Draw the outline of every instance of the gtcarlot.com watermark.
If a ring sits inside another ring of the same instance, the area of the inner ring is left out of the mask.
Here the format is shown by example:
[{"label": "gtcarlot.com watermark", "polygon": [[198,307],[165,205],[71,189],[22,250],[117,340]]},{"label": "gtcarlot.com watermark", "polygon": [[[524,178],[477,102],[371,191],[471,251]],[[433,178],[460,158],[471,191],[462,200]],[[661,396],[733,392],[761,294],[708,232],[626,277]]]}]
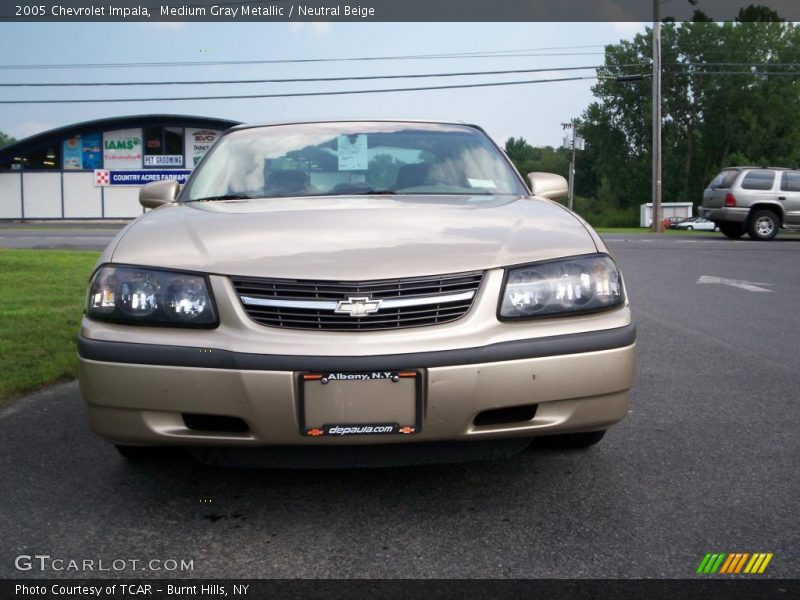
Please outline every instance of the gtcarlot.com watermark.
[{"label": "gtcarlot.com watermark", "polygon": [[194,570],[194,560],[168,558],[164,559],[146,559],[124,558],[102,559],[93,558],[73,559],[58,557],[42,554],[34,555],[18,555],[14,561],[15,568],[19,571],[64,572],[108,572],[141,571],[170,572]]}]

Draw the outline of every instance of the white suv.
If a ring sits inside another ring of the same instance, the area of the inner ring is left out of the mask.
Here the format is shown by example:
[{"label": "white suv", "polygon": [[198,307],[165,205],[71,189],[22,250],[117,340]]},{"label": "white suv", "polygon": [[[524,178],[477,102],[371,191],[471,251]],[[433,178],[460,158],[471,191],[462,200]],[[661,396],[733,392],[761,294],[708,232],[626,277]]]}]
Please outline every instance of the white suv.
[{"label": "white suv", "polygon": [[704,192],[700,215],[713,221],[728,238],[740,238],[746,231],[752,239],[769,240],[774,238],[780,228],[791,229],[800,229],[800,171],[786,168],[732,167],[723,170],[713,179]]}]

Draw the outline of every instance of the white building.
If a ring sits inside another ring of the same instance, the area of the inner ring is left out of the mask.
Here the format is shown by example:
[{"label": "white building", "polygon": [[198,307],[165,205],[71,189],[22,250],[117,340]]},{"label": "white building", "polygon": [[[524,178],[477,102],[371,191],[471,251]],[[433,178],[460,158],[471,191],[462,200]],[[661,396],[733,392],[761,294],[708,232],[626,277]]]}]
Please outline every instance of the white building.
[{"label": "white building", "polygon": [[[668,202],[662,204],[662,219],[666,219],[671,217],[688,218],[693,217],[693,203],[689,202]],[[640,227],[650,227],[652,224],[652,203],[640,204]]]},{"label": "white building", "polygon": [[156,114],[118,117],[75,124],[41,133],[0,149],[0,219],[79,219],[134,218],[144,211],[138,201],[138,188],[150,181],[173,179],[184,182],[195,166],[223,131],[239,123],[234,121],[192,116]]}]

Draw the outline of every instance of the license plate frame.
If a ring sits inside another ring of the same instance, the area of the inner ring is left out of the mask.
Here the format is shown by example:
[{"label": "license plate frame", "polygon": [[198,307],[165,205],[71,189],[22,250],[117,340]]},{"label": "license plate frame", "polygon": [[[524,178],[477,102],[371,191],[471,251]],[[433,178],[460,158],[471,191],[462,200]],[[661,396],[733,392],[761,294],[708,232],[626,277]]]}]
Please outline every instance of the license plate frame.
[{"label": "license plate frame", "polygon": [[[422,429],[423,399],[423,373],[417,369],[401,369],[392,371],[370,372],[356,371],[326,372],[318,371],[300,372],[296,374],[298,404],[299,432],[304,437],[364,437],[389,435],[401,437],[419,434]],[[413,397],[412,401],[413,415],[410,422],[400,423],[391,418],[384,421],[352,421],[311,424],[307,423],[308,416],[307,403],[309,396],[306,385],[340,385],[344,383],[357,386],[366,382],[383,382],[379,385],[401,385],[409,379],[413,379]],[[392,381],[395,376],[399,381]],[[321,383],[325,378],[328,383]]]}]

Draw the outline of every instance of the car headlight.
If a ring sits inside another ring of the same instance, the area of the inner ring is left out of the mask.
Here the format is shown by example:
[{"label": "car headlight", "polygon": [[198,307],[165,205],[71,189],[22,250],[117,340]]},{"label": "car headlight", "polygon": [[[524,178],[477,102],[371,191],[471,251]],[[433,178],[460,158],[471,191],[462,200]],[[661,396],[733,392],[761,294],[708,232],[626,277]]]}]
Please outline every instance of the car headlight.
[{"label": "car headlight", "polygon": [[548,317],[597,311],[623,305],[624,297],[620,275],[613,260],[608,255],[598,254],[543,262],[514,268],[508,270],[501,300],[499,315],[501,319]]},{"label": "car headlight", "polygon": [[133,324],[202,327],[213,327],[219,324],[206,277],[202,275],[131,266],[104,265],[96,271],[90,283],[86,307],[86,315],[94,319]]}]

